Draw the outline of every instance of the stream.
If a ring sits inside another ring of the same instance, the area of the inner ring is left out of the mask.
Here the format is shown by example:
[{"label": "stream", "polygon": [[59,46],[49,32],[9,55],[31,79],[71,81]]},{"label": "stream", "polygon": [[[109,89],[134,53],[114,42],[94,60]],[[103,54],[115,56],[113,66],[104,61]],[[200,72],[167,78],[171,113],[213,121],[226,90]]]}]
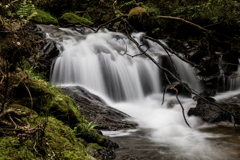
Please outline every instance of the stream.
[{"label": "stream", "polygon": [[[52,65],[51,78],[51,83],[58,86],[78,85],[103,98],[108,105],[126,113],[132,117],[131,120],[135,122],[139,125],[137,129],[131,130],[109,131],[102,131],[104,135],[113,141],[119,144],[120,148],[116,150],[116,159],[126,159],[132,157],[137,157],[141,159],[167,160],[174,159],[215,160],[240,159],[240,129],[237,125],[235,132],[232,127],[212,125],[203,122],[200,118],[192,116],[186,118],[192,128],[188,127],[183,119],[181,107],[176,101],[175,95],[165,94],[165,101],[162,105],[163,90],[162,81],[162,73],[150,60],[141,55],[133,58],[127,55],[138,55],[140,53],[136,46],[127,37],[121,33],[111,32],[105,29],[101,30],[97,33],[93,33],[91,30],[87,29],[72,30],[67,28],[60,28],[41,25],[42,30],[53,30],[46,35],[48,39],[54,40],[57,44],[61,53]],[[173,61],[179,72],[182,81],[198,91],[202,91],[204,89],[189,65],[183,62],[176,57],[172,56]],[[161,63],[161,57],[166,56],[166,52],[157,44],[148,40],[141,39],[144,33],[132,33],[132,37],[139,43],[143,45],[143,50],[148,49],[147,53],[151,55],[155,60]],[[184,107],[186,116],[189,108],[196,106],[196,102],[189,98],[179,96]],[[240,92],[236,90],[217,95],[214,99],[220,99],[229,97]]]}]

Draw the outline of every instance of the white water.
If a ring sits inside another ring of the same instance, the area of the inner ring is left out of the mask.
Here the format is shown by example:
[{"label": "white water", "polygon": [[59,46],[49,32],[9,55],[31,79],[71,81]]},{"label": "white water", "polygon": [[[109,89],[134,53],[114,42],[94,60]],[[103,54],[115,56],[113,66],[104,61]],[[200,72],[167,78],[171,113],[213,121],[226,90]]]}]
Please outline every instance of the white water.
[{"label": "white water", "polygon": [[[150,135],[148,138],[155,142],[168,146],[172,153],[177,155],[174,159],[209,159],[213,160],[218,159],[232,159],[228,153],[224,153],[226,150],[226,146],[215,146],[216,144],[207,139],[214,139],[225,136],[215,134],[205,133],[198,131],[198,127],[204,127],[203,123],[199,118],[193,117],[186,117],[192,128],[191,130],[184,122],[181,111],[180,105],[176,104],[171,109],[167,108],[167,103],[176,97],[166,95],[164,106],[161,105],[162,99],[160,70],[147,59],[140,56],[132,58],[126,55],[122,56],[127,50],[127,54],[132,55],[140,54],[135,45],[128,40],[125,36],[119,33],[115,33],[105,30],[95,34],[81,35],[80,33],[74,32],[68,29],[61,29],[69,34],[63,35],[59,38],[49,36],[49,38],[55,38],[55,41],[62,45],[64,49],[54,64],[52,75],[52,83],[58,85],[80,85],[92,91],[104,99],[109,105],[118,109],[132,116],[134,121],[138,123],[140,128],[144,128],[149,129]],[[188,65],[173,57],[174,62],[178,68],[182,80],[186,82],[191,86],[197,88],[201,87]],[[157,61],[161,55],[165,55],[163,49],[154,43],[147,41],[150,47],[148,53],[152,55]],[[181,101],[185,109],[185,115],[190,107],[195,107],[196,103],[190,99],[181,97]],[[140,43],[142,33],[131,35]]]}]

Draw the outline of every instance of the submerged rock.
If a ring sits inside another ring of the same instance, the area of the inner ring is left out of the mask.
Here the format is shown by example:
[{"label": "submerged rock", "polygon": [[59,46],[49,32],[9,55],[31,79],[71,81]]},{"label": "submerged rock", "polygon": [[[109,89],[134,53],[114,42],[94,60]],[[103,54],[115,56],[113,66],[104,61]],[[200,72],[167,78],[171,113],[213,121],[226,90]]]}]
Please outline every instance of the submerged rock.
[{"label": "submerged rock", "polygon": [[128,121],[125,119],[130,118],[130,116],[120,111],[109,106],[99,97],[91,93],[85,89],[79,86],[71,86],[67,87],[61,88],[64,93],[74,99],[77,104],[78,105],[81,112],[85,117],[88,121],[93,121],[99,125],[99,126],[95,128],[101,129],[112,130],[126,129],[135,128],[136,124],[132,122]]}]

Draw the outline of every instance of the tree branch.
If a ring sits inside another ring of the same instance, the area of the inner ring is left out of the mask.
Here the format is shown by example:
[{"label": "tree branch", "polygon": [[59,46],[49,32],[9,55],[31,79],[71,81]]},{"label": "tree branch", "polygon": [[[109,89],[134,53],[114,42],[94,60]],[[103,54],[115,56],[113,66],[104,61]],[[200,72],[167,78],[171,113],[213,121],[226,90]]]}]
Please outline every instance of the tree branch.
[{"label": "tree branch", "polygon": [[199,29],[206,34],[206,33],[210,33],[210,31],[196,24],[186,20],[178,17],[166,16],[157,16],[158,18],[165,19],[170,19],[180,21],[186,23],[195,27]]}]

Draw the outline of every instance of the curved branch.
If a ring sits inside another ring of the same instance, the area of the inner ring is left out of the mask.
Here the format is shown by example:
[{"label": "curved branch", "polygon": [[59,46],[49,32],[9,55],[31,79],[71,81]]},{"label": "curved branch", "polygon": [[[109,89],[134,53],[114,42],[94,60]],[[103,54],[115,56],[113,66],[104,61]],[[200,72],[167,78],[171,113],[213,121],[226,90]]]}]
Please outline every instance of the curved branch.
[{"label": "curved branch", "polygon": [[191,127],[187,121],[184,111],[184,108],[178,97],[178,91],[172,84],[169,80],[167,75],[164,71],[165,78],[166,78],[168,82],[171,86],[176,92],[176,98],[181,107],[182,111],[182,114],[184,118],[185,122],[188,126],[188,127],[192,128]]},{"label": "curved branch", "polygon": [[169,19],[176,20],[186,23],[195,27],[199,29],[205,33],[210,33],[210,31],[202,27],[201,26],[186,20],[178,17],[166,16],[157,16],[158,18],[165,19]]}]

